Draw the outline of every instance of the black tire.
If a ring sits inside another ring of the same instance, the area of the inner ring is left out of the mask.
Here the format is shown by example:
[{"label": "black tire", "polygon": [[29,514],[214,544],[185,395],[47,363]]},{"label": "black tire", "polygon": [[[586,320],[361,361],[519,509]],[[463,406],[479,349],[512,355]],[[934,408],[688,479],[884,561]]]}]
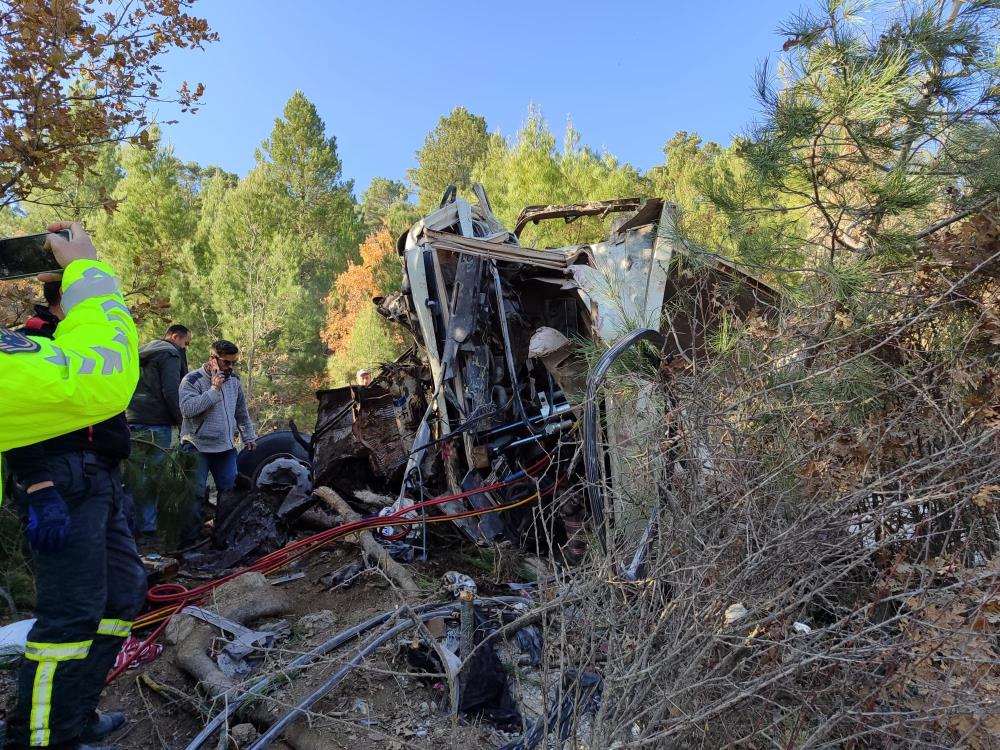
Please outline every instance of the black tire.
[{"label": "black tire", "polygon": [[[296,439],[292,432],[287,430],[273,432],[259,437],[256,446],[256,450],[251,451],[244,447],[237,456],[237,482],[239,486],[245,489],[252,486],[252,479],[257,475],[259,468],[276,456],[283,454],[288,454],[310,465],[309,453]],[[301,437],[308,441],[309,435],[300,432]]]}]

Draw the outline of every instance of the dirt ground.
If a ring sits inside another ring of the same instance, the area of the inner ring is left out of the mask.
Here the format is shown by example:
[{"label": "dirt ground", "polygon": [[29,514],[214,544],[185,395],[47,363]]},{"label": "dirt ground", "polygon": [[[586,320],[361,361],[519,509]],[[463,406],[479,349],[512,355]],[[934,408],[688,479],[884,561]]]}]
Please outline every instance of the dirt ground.
[{"label": "dirt ground", "polygon": [[[313,709],[311,725],[328,739],[330,748],[349,748],[353,750],[451,747],[474,750],[499,747],[514,737],[489,725],[460,718],[456,723],[448,707],[448,687],[442,683],[430,684],[414,676],[400,649],[406,637],[386,645]],[[403,603],[378,571],[366,571],[352,588],[326,591],[318,582],[322,576],[359,557],[361,551],[352,544],[340,544],[303,559],[299,567],[286,569],[280,573],[305,572],[305,577],[281,585],[295,602],[293,610],[281,618],[293,627],[292,635],[276,645],[247,681],[253,681],[347,627]],[[133,721],[113,740],[122,750],[183,749],[205,722],[197,712],[210,710],[196,690],[193,680],[174,665],[170,646],[156,662],[131,670],[105,691],[101,709],[126,711]],[[449,601],[451,595],[439,588],[441,573],[454,567],[466,570],[476,561],[477,550],[457,548],[426,562],[414,562],[409,569],[427,593],[427,601]],[[276,715],[337,669],[352,652],[347,645],[269,695],[270,711]],[[178,691],[171,696],[160,695],[142,680],[143,675]],[[306,627],[300,618],[323,611],[332,613],[314,627]],[[481,570],[485,594],[490,592],[490,576]],[[232,750],[248,746],[250,738],[241,743],[230,741]],[[214,738],[204,745],[215,750],[217,742]]]}]

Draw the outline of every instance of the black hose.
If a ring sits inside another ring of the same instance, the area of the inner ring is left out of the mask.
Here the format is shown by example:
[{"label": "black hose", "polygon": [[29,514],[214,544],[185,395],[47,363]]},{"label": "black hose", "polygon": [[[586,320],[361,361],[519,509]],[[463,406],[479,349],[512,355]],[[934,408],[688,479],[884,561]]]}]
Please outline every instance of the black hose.
[{"label": "black hose", "polygon": [[409,629],[416,626],[418,620],[422,622],[455,613],[459,608],[459,604],[455,603],[445,608],[417,614],[416,619],[405,620],[386,631],[370,638],[346,664],[272,725],[247,750],[262,750],[277,740],[289,725],[343,681],[351,671],[380,646]]},{"label": "black hose", "polygon": [[[281,678],[281,674],[273,674],[263,678],[228,702],[225,708],[208,722],[195,738],[186,746],[184,750],[197,750],[241,708],[251,698],[258,697]],[[288,671],[308,665],[336,648],[387,621],[400,610],[390,610],[339,633],[310,651],[301,655],[288,664],[283,671]]]},{"label": "black hose", "polygon": [[648,328],[640,328],[632,331],[623,337],[602,356],[588,377],[584,417],[584,449],[583,453],[586,478],[586,492],[591,513],[602,549],[606,553],[608,549],[604,495],[600,481],[600,471],[598,449],[598,434],[600,427],[598,408],[598,391],[611,365],[628,349],[639,341],[648,340],[660,346],[664,345],[664,338],[659,332]]},{"label": "black hose", "polygon": [[[186,746],[184,750],[199,750],[205,742],[251,699],[262,696],[264,691],[283,678],[284,673],[302,667],[308,666],[331,651],[397,616],[403,615],[411,611],[418,614],[442,605],[433,603],[411,608],[406,607],[384,612],[343,631],[306,653],[301,655],[286,665],[282,673],[270,675],[259,680],[250,687],[233,698],[220,713],[213,717],[192,741]],[[528,603],[528,598],[513,596],[500,596],[482,600],[479,603]]]}]

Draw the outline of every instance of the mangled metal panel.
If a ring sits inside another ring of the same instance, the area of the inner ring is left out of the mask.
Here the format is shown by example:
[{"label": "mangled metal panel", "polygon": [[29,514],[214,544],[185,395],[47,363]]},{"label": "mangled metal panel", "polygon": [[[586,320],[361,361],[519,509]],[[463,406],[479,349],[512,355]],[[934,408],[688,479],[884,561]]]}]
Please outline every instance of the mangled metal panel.
[{"label": "mangled metal panel", "polygon": [[312,444],[312,460],[317,486],[328,486],[350,498],[356,490],[387,487],[397,481],[406,460],[407,449],[398,418],[400,407],[389,391],[381,387],[350,386],[318,392],[319,414]]},{"label": "mangled metal panel", "polygon": [[[414,224],[397,244],[406,275],[401,293],[379,301],[379,312],[409,328],[416,343],[416,363],[383,371],[382,392],[351,388],[350,433],[341,414],[330,432],[361,444],[372,469],[385,479],[394,463],[405,461],[396,508],[401,510],[430,495],[457,494],[440,508],[449,513],[461,513],[524,499],[527,490],[508,481],[542,458],[574,451],[586,367],[574,342],[587,337],[608,346],[635,326],[672,331],[666,348],[687,356],[693,355],[720,314],[718,290],[731,282],[737,287],[735,312],[742,315],[765,298],[775,300],[769,289],[724,262],[704,264],[696,275],[677,275],[682,250],[673,238],[674,206],[659,199],[626,199],[574,205],[529,207],[518,221],[517,232],[528,223],[626,212],[616,220],[606,241],[541,250],[525,247],[497,221],[480,186],[474,188],[479,202],[473,205],[450,192],[441,208]],[[633,444],[663,417],[664,401],[652,383],[640,384],[643,420],[609,419],[612,437]],[[529,514],[488,515],[456,521],[471,538],[480,541],[519,536],[532,521]],[[633,494],[635,483],[626,481],[627,462],[610,460],[611,480]],[[565,501],[566,528],[579,529],[583,511],[578,503]],[[560,495],[582,485],[582,476],[560,477]],[[686,315],[705,318],[682,329],[679,324]],[[331,395],[323,412],[331,414],[338,399]],[[395,445],[390,437],[393,422],[399,434]]]},{"label": "mangled metal panel", "polygon": [[658,200],[650,200],[642,213],[649,218],[649,223],[624,225],[608,240],[589,246],[569,269],[583,299],[589,303],[595,334],[609,346],[629,330],[641,327],[659,329],[664,299],[674,249],[673,242],[662,228],[673,224],[675,213],[674,205]]}]

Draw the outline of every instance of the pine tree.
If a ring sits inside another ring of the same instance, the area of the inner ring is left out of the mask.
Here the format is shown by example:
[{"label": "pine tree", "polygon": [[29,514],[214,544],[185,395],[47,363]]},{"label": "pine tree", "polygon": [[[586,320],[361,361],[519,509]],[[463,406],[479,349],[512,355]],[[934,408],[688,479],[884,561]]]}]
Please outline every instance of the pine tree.
[{"label": "pine tree", "polygon": [[776,85],[766,64],[759,72],[757,90],[765,114],[752,133],[735,144],[749,168],[743,179],[714,196],[718,205],[728,212],[733,231],[732,252],[756,262],[797,262],[798,258],[831,266],[871,261],[881,265],[914,255],[921,240],[942,223],[957,220],[994,197],[1000,184],[995,168],[1000,156],[1000,138],[995,124],[1000,105],[996,55],[998,12],[996,3],[965,0],[904,3],[866,13],[871,4],[844,0],[825,0],[816,12],[801,13],[781,29],[787,39]]},{"label": "pine tree", "polygon": [[[318,327],[311,330],[293,314],[304,302],[306,291],[300,283],[301,263],[301,244],[291,231],[296,213],[295,201],[283,190],[283,186],[258,168],[253,170],[234,188],[223,195],[213,223],[209,240],[213,264],[208,279],[209,300],[218,318],[218,335],[234,341],[242,351],[241,373],[247,397],[265,424],[278,416],[282,407],[294,401],[283,387],[297,385],[291,373],[289,348],[279,344],[286,336],[317,337]],[[302,388],[293,388],[296,396]]]},{"label": "pine tree", "polygon": [[665,162],[645,173],[652,193],[676,204],[679,210],[680,230],[684,236],[708,248],[720,249],[724,246],[730,229],[725,216],[707,196],[719,192],[717,185],[728,185],[745,166],[731,148],[724,149],[714,142],[703,142],[697,133],[678,131],[663,147]]},{"label": "pine tree", "polygon": [[213,297],[210,277],[215,261],[211,244],[211,234],[220,209],[226,196],[238,183],[237,176],[215,167],[200,168],[196,165],[187,165],[184,172],[193,176],[197,170],[196,184],[188,188],[195,190],[194,196],[197,221],[192,234],[179,250],[178,264],[182,270],[167,280],[171,321],[187,325],[194,334],[188,358],[193,362],[206,359],[211,341],[221,337],[218,312],[212,301]]},{"label": "pine tree", "polygon": [[384,228],[395,238],[421,217],[415,205],[408,202],[409,192],[402,182],[376,176],[362,196],[360,214],[367,236]]},{"label": "pine tree", "polygon": [[124,145],[121,150],[121,167],[124,174],[112,193],[117,207],[113,212],[95,216],[91,228],[104,256],[114,265],[122,280],[122,286],[127,302],[141,321],[148,320],[152,330],[146,333],[157,333],[170,316],[169,287],[178,275],[189,272],[182,263],[181,250],[194,232],[197,220],[195,202],[192,196],[181,184],[182,163],[173,156],[172,148],[159,146],[159,133],[154,127],[148,147],[134,144]]},{"label": "pine tree", "polygon": [[[525,206],[535,204],[562,204],[649,195],[649,185],[632,166],[620,163],[609,153],[598,153],[581,144],[580,134],[568,123],[561,152],[557,147],[557,142],[540,110],[532,106],[527,120],[511,144],[495,133],[491,138],[487,152],[476,168],[473,178],[486,187],[494,212],[507,226],[513,227],[516,217]],[[586,217],[572,223],[546,222],[525,228],[521,243],[542,247],[558,246],[602,239],[608,234],[608,220]]]},{"label": "pine tree", "polygon": [[423,146],[416,154],[418,166],[408,172],[408,179],[417,191],[419,208],[422,215],[438,207],[445,190],[451,184],[467,194],[473,182],[472,176],[475,169],[485,155],[490,142],[485,119],[471,113],[463,107],[457,107],[446,117],[441,117],[439,123],[425,138]]},{"label": "pine tree", "polygon": [[256,153],[258,167],[266,177],[280,184],[295,206],[289,231],[301,238],[317,238],[321,242],[305,243],[303,247],[313,252],[302,258],[302,269],[306,285],[325,292],[334,275],[342,270],[350,258],[355,258],[357,245],[361,238],[361,230],[356,216],[352,181],[343,180],[341,162],[337,152],[336,137],[326,137],[325,125],[314,106],[299,90],[287,101],[282,117],[276,119],[270,138],[266,139]]}]

